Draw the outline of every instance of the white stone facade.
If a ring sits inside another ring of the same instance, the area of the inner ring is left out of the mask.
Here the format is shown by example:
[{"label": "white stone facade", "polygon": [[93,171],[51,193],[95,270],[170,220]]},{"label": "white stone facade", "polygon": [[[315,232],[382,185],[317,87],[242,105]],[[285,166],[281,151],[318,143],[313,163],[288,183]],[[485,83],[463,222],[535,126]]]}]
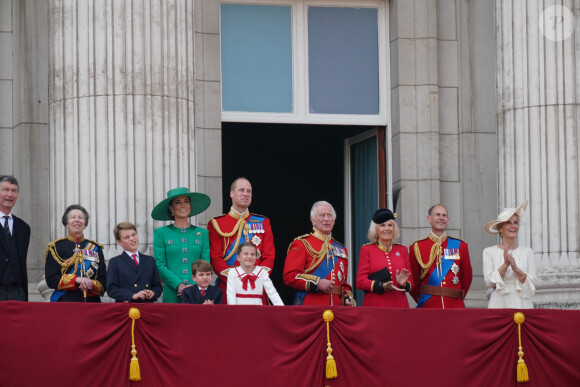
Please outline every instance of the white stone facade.
[{"label": "white stone facade", "polygon": [[[195,221],[202,225],[221,211],[222,196],[219,0],[165,0],[153,2],[82,0],[0,1],[0,174],[15,174],[23,188],[15,212],[31,224],[33,232],[28,262],[31,281],[39,281],[43,272],[43,254],[45,243],[65,233],[59,219],[65,207],[76,201],[86,206],[91,215],[87,235],[106,245],[109,257],[115,252],[111,229],[117,221],[129,219],[136,222],[142,242],[151,245],[154,223],[148,214],[169,188],[183,185],[209,194],[213,205]],[[498,214],[498,209],[530,199],[528,221],[521,227],[521,243],[532,246],[537,255],[540,277],[537,305],[571,307],[579,304],[580,274],[578,267],[579,240],[579,140],[576,88],[576,36],[557,42],[545,40],[537,24],[543,9],[552,3],[536,1],[388,0],[391,95],[390,117],[392,182],[404,187],[398,218],[405,245],[428,234],[426,211],[433,203],[442,202],[448,207],[451,220],[449,233],[469,242],[475,279],[467,305],[484,308],[487,302],[482,276],[482,250],[497,240],[483,231],[483,225]]]}]

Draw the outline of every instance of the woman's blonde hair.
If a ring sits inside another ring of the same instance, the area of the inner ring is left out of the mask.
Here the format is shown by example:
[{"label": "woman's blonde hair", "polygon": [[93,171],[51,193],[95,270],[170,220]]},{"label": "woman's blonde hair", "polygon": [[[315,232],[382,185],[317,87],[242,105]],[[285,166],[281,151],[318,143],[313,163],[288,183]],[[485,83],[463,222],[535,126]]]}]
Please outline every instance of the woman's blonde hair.
[{"label": "woman's blonde hair", "polygon": [[[371,220],[367,236],[368,240],[372,243],[376,243],[378,240],[377,234],[377,230],[378,224]],[[394,229],[392,242],[393,242],[399,239],[400,233],[397,223],[393,220],[388,220],[387,223],[391,222],[394,226]]]}]

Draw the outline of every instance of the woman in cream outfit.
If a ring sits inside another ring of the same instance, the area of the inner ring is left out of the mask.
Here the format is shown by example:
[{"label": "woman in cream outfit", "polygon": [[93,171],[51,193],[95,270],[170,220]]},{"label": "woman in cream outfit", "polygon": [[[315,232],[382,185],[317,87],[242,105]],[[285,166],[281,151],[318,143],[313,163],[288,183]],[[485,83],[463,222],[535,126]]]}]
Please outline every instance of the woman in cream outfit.
[{"label": "woman in cream outfit", "polygon": [[500,235],[501,240],[499,244],[483,249],[483,272],[486,285],[492,290],[488,308],[505,308],[528,309],[533,308],[532,298],[535,293],[536,267],[534,254],[531,248],[518,245],[517,240],[519,229],[519,224],[523,217],[528,202],[526,201],[516,208],[506,208],[498,215],[497,219],[489,222],[485,226],[485,230],[490,233]]}]

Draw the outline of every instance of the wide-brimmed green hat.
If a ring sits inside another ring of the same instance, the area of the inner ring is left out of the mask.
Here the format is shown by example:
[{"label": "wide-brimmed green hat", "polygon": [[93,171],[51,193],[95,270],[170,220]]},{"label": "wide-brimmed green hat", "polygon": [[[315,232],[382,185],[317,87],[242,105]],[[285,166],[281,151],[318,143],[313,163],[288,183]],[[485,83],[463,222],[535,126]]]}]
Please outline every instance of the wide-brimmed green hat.
[{"label": "wide-brimmed green hat", "polygon": [[156,205],[151,214],[153,219],[162,221],[171,220],[169,216],[169,206],[174,198],[184,196],[189,197],[191,206],[190,217],[199,214],[208,208],[211,202],[210,198],[206,194],[195,192],[190,192],[188,188],[184,187],[180,187],[169,190],[167,193],[167,198]]}]

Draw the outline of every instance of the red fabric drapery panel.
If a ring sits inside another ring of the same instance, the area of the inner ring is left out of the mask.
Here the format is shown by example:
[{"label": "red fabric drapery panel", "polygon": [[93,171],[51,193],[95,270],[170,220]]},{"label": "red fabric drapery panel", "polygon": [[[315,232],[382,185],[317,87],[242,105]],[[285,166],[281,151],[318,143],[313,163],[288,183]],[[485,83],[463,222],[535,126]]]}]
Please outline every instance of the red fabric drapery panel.
[{"label": "red fabric drapery panel", "polygon": [[523,385],[516,382],[517,346],[517,326],[513,321],[514,310],[433,310],[333,307],[335,319],[330,324],[330,337],[338,372],[338,379],[325,380],[326,342],[326,327],[322,317],[323,307],[281,307],[206,305],[136,305],[142,316],[136,322],[135,334],[142,381],[129,382],[131,338],[131,320],[128,315],[131,304],[85,304],[0,302],[0,386],[60,386],[72,383],[90,386],[163,386],[208,384],[218,386],[379,386],[383,385],[410,386],[571,386],[580,384],[580,336],[575,332],[580,323],[580,311],[548,310],[523,311],[526,320],[522,327],[522,344],[531,381]]}]

